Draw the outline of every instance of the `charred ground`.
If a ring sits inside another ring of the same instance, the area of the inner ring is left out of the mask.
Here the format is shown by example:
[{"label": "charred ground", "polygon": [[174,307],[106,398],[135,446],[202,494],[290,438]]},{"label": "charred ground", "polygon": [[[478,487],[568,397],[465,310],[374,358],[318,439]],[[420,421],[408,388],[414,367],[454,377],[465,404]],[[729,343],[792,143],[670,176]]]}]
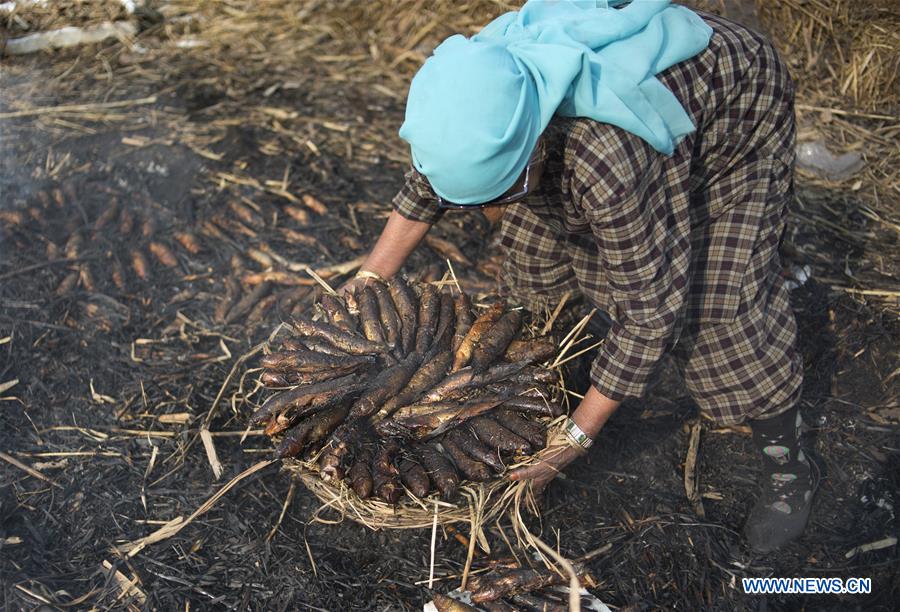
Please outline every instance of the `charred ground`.
[{"label": "charred ground", "polygon": [[[69,608],[386,610],[420,608],[427,595],[417,582],[428,577],[429,531],[373,532],[348,520],[332,526],[311,522],[320,504],[300,487],[272,538],[290,483],[275,465],[249,478],[178,535],[125,559],[113,548],[146,535],[165,521],[189,514],[231,477],[266,456],[272,450],[263,438],[240,439],[249,411],[225,402],[208,418],[225,475],[215,482],[197,433],[234,361],[312,295],[273,282],[267,311],[249,309],[229,325],[217,317],[217,307],[252,290],[246,282],[235,296],[228,280],[259,273],[264,266],[246,254],[252,248],[319,268],[353,260],[376,238],[406,165],[394,133],[402,115],[402,92],[392,80],[344,69],[331,33],[309,29],[322,46],[315,61],[298,52],[274,63],[283,40],[248,31],[245,48],[226,37],[205,52],[178,53],[171,44],[180,34],[155,25],[139,39],[143,53],[116,44],[17,60],[1,79],[0,112],[85,103],[85,108],[4,118],[0,156],[0,211],[6,212],[0,239],[0,383],[18,379],[0,402],[0,450],[43,473],[41,480],[7,461],[0,462],[0,571],[4,609]],[[689,425],[698,415],[668,363],[650,397],[620,409],[589,456],[548,491],[542,523],[532,526],[572,558],[608,543],[611,549],[589,562],[602,601],[631,609],[895,609],[900,597],[898,546],[846,557],[851,548],[897,535],[896,505],[900,496],[900,437],[896,373],[900,328],[893,305],[835,289],[846,270],[869,268],[879,239],[895,249],[897,235],[864,213],[866,202],[853,191],[801,183],[791,236],[793,263],[813,265],[814,279],[792,293],[806,366],[803,407],[823,479],[809,529],[801,541],[776,554],[759,557],[748,552],[739,533],[755,490],[757,470],[748,435],[706,426],[701,437],[699,472],[706,518],[698,518],[684,493],[683,472]],[[867,597],[746,597],[739,594],[741,576],[871,576],[875,593]],[[447,217],[436,230],[475,262],[491,241],[484,224],[467,217]],[[446,534],[439,534],[437,575],[458,574],[466,550]],[[492,269],[455,262],[456,271],[477,291],[489,285]],[[409,269],[440,268],[444,253],[422,246]],[[193,232],[200,248],[193,253],[174,237],[180,230]],[[135,580],[142,594],[124,591],[110,567]],[[177,261],[167,267],[150,244],[167,246]],[[147,259],[146,279],[135,270],[134,251]],[[897,263],[887,259],[881,270],[892,278]],[[101,224],[113,200],[119,212]],[[324,210],[303,200],[305,194],[324,204]],[[456,579],[437,583],[448,591]]]}]

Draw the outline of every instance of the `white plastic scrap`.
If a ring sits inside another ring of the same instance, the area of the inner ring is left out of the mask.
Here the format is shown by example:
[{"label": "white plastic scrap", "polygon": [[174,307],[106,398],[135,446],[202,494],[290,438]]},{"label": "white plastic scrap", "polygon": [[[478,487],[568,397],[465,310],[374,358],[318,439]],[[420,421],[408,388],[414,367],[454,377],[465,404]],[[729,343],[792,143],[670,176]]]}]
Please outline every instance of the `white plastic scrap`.
[{"label": "white plastic scrap", "polygon": [[[471,599],[472,593],[468,591],[461,591],[458,589],[455,590],[446,594],[446,596],[471,606],[474,606]],[[432,599],[423,605],[423,612],[439,612]]]},{"label": "white plastic scrap", "polygon": [[844,180],[852,176],[861,170],[865,164],[860,153],[856,151],[847,152],[841,155],[834,155],[822,140],[806,142],[797,143],[796,154],[796,163],[798,167],[811,172],[823,178],[838,181]]},{"label": "white plastic scrap", "polygon": [[[581,588],[579,593],[583,610],[591,610],[597,612],[612,612],[609,607],[605,605],[602,601],[585,589]],[[570,591],[569,586],[560,586],[553,589],[553,590],[567,598]]]},{"label": "white plastic scrap", "polygon": [[[38,32],[7,40],[5,46],[0,49],[0,53],[11,55],[22,55],[49,49],[56,49],[98,42],[113,37],[121,38],[134,36],[137,31],[136,25],[127,21],[118,21],[114,22],[103,22],[98,24],[81,27],[69,26],[42,32]],[[0,13],[11,13],[19,6],[46,4],[47,0],[17,0],[9,2],[0,3]],[[134,13],[137,4],[132,0],[118,0],[129,15]]]},{"label": "white plastic scrap", "polygon": [[787,276],[789,277],[785,282],[786,288],[790,291],[802,286],[811,278],[812,270],[809,265],[800,266],[792,265],[787,271]]},{"label": "white plastic scrap", "polygon": [[124,37],[133,36],[137,31],[136,26],[129,22],[120,21],[116,22],[104,22],[98,25],[82,27],[66,27],[54,30],[32,34],[8,40],[3,51],[10,55],[19,55],[37,52],[42,50],[69,47],[82,44],[99,42],[111,37]]}]

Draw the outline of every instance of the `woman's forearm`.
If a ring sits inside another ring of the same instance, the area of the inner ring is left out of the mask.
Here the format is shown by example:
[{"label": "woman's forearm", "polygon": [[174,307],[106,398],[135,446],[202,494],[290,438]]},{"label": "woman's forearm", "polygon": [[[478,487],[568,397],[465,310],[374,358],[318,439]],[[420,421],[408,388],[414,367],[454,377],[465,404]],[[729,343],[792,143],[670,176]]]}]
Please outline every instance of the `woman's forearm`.
[{"label": "woman's forearm", "polygon": [[575,422],[590,438],[594,439],[608,420],[618,407],[620,403],[605,396],[592,385],[571,417]]},{"label": "woman's forearm", "polygon": [[372,251],[360,269],[373,272],[386,279],[397,273],[408,257],[427,233],[431,226],[427,223],[407,219],[396,211],[392,211],[384,228]]}]

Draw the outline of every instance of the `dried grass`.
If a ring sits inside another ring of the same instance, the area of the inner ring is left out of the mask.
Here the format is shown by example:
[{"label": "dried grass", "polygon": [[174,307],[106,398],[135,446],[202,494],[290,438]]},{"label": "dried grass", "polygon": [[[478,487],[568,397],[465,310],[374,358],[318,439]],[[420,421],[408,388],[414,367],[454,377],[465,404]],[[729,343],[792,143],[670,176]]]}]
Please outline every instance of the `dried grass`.
[{"label": "dried grass", "polygon": [[[471,34],[492,19],[519,4],[502,0],[475,0],[464,2],[411,0],[359,2],[355,0],[256,1],[174,0],[159,7],[165,20],[138,40],[143,49],[137,54],[126,47],[66,69],[67,82],[58,82],[61,98],[71,86],[71,99],[89,102],[82,111],[62,113],[21,104],[34,96],[21,80],[9,95],[11,107],[6,117],[32,116],[44,130],[60,133],[92,130],[91,122],[119,123],[124,131],[146,119],[141,107],[102,108],[95,102],[106,94],[108,82],[94,80],[102,91],[74,85],[83,77],[111,71],[119,59],[115,78],[140,79],[153,92],[164,91],[173,75],[191,78],[197,86],[228,92],[228,98],[215,107],[215,119],[204,123],[186,122],[178,115],[158,110],[155,120],[172,128],[170,141],[183,143],[205,158],[218,159],[211,149],[234,125],[253,125],[272,134],[261,153],[272,158],[289,153],[292,145],[339,153],[352,168],[365,169],[385,159],[407,165],[408,149],[396,134],[400,115],[386,115],[380,121],[364,121],[355,117],[361,105],[402,105],[411,76],[438,43],[453,33]],[[897,144],[900,133],[900,14],[893,0],[786,0],[777,3],[748,0],[694,0],[690,5],[754,25],[772,38],[798,84],[797,103],[801,140],[823,140],[836,154],[859,149],[865,162],[864,170],[839,183],[800,172],[798,186],[814,186],[820,190],[795,208],[795,221],[818,226],[838,240],[850,241],[868,258],[855,269],[883,270],[885,260],[896,260],[900,207],[900,148]],[[305,87],[313,77],[317,85],[303,94],[326,98],[330,91],[354,92],[360,99],[334,102],[335,112],[323,117],[305,116],[301,109],[268,103],[272,93]],[[835,283],[858,290],[894,293],[897,288],[884,273],[872,273]],[[869,220],[865,232],[835,230],[858,212]],[[817,201],[819,192],[840,215],[824,211]],[[840,278],[839,271],[816,268],[816,276]],[[811,254],[812,263],[825,262],[829,253]],[[268,181],[260,189],[290,193]],[[241,176],[241,185],[255,178]],[[258,104],[241,104],[250,98]]]},{"label": "dried grass", "polygon": [[[333,484],[325,482],[319,477],[317,463],[314,457],[311,461],[284,460],[284,469],[302,482],[323,504],[312,519],[321,523],[330,524],[349,519],[373,529],[411,529],[430,528],[436,519],[441,526],[465,521],[471,523],[476,516],[478,525],[472,525],[473,532],[477,532],[481,525],[500,517],[521,499],[528,483],[508,481],[503,475],[486,483],[464,482],[460,487],[460,498],[455,502],[446,502],[438,499],[435,493],[424,499],[418,499],[408,494],[396,506],[374,498],[360,499],[344,480]],[[548,426],[548,439],[558,438],[564,431],[565,417],[557,417]],[[548,450],[544,449],[509,467],[511,469],[538,463]],[[329,509],[339,514],[339,519],[328,519],[321,514]],[[534,513],[538,513],[537,505],[532,503],[530,507]]]},{"label": "dried grass", "polygon": [[763,23],[779,46],[783,56],[791,66],[801,94],[805,97],[827,100],[841,108],[849,107],[892,114],[900,103],[900,11],[895,0],[868,0],[864,2],[845,0],[784,0],[780,2],[759,2]]}]

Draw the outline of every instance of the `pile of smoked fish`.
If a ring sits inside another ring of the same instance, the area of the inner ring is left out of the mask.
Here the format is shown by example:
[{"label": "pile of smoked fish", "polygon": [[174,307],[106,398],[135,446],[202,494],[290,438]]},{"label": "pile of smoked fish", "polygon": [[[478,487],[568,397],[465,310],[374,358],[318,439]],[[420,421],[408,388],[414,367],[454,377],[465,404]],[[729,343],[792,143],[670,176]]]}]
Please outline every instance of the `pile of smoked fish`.
[{"label": "pile of smoked fish", "polygon": [[551,338],[522,339],[522,314],[499,301],[476,314],[466,294],[441,290],[429,283],[411,284],[398,276],[388,282],[372,281],[355,293],[323,295],[313,309],[313,317],[291,320],[292,335],[282,340],[278,350],[262,357],[260,380],[272,393],[250,419],[277,440],[276,457],[317,459],[320,477],[334,484],[343,479],[361,499],[372,497],[394,504],[407,492],[421,498],[433,491],[450,500],[463,480],[486,482],[499,476],[511,461],[535,453],[546,445],[546,422],[563,412],[550,387],[558,378],[554,371],[538,365],[553,356],[557,347]]}]

